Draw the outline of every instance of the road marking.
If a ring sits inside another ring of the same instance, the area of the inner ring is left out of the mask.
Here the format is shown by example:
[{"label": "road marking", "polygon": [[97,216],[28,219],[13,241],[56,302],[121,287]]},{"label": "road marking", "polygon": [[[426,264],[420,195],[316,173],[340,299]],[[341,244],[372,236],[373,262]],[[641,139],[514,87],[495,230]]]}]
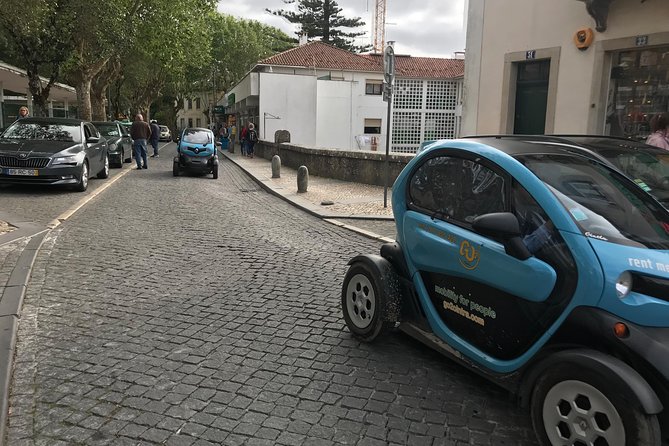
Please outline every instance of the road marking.
[{"label": "road marking", "polygon": [[115,177],[86,197],[82,199],[69,209],[64,212],[47,224],[47,228],[53,229],[69,218],[81,208],[121,178],[133,169],[129,168],[124,170]]}]

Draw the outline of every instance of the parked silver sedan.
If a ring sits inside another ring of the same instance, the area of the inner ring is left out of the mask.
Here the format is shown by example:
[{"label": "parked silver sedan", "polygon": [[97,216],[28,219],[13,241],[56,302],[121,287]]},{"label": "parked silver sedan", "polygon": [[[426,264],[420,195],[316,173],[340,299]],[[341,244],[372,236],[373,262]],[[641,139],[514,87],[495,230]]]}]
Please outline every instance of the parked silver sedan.
[{"label": "parked silver sedan", "polygon": [[109,159],[107,142],[90,122],[75,119],[57,118],[26,118],[15,122],[0,136],[0,183],[29,184],[70,185],[77,191],[83,191],[87,189],[89,177],[96,174],[98,178],[107,178],[109,174]]}]

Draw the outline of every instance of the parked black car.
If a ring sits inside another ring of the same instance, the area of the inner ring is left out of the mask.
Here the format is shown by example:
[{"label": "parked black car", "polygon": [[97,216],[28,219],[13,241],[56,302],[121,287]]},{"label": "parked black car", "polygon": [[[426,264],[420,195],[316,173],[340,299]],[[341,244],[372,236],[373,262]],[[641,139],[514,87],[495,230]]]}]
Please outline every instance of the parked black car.
[{"label": "parked black car", "polygon": [[108,122],[92,122],[103,137],[107,140],[110,163],[111,167],[123,168],[123,162],[132,162],[132,140],[126,127],[117,122]]},{"label": "parked black car", "polygon": [[0,137],[0,183],[71,185],[78,191],[86,191],[90,174],[97,174],[97,178],[107,178],[109,174],[108,144],[92,123],[76,119],[56,118],[26,118],[13,123]]}]

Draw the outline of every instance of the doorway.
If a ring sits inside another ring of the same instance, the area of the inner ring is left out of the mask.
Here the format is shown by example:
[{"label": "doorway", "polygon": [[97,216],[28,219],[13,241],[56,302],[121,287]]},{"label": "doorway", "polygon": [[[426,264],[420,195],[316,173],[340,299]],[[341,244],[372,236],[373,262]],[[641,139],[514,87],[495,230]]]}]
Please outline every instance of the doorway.
[{"label": "doorway", "polygon": [[550,59],[545,60],[517,63],[516,93],[514,113],[514,123],[513,134],[545,134],[545,127],[548,99],[550,64]]}]

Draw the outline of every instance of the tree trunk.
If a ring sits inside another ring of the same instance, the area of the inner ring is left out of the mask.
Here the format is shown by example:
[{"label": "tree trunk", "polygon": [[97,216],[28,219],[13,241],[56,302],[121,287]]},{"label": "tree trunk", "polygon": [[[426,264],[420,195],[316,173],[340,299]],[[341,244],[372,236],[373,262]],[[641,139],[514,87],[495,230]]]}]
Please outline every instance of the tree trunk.
[{"label": "tree trunk", "polygon": [[44,117],[48,116],[48,98],[50,90],[50,84],[43,88],[41,82],[39,75],[36,70],[28,70],[29,82],[28,80],[29,93],[32,97],[33,109],[31,112],[31,116]]},{"label": "tree trunk", "polygon": [[95,88],[91,88],[91,101],[92,117],[94,121],[108,121],[106,106],[106,88],[101,89]]},{"label": "tree trunk", "polygon": [[91,83],[92,79],[91,76],[86,73],[80,73],[80,77],[77,82],[76,88],[78,105],[78,111],[79,119],[90,121],[92,117],[91,102]]}]

